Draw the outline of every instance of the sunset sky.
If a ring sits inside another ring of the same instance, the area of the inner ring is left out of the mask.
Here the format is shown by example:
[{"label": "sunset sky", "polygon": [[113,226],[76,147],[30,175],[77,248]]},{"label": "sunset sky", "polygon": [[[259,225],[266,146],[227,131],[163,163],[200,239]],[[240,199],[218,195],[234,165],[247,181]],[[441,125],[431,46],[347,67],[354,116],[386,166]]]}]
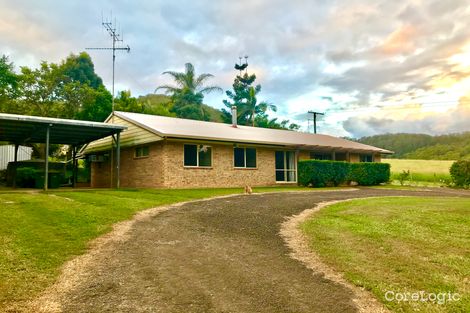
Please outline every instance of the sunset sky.
[{"label": "sunset sky", "polygon": [[[24,65],[35,67],[43,60],[58,62],[71,53],[78,53],[86,47],[110,46],[110,38],[101,26],[102,14],[109,18],[111,10],[123,32],[125,43],[130,45],[132,53],[117,53],[116,90],[130,89],[134,96],[152,93],[156,86],[169,82],[161,73],[166,70],[182,70],[185,62],[192,62],[200,73],[207,72],[215,75],[213,83],[230,90],[236,71],[232,68],[239,56],[249,55],[249,71],[256,73],[263,88],[261,98],[278,106],[277,116],[301,124],[306,131],[308,109],[327,113],[319,124],[320,132],[336,135],[357,137],[390,132],[414,132],[438,134],[470,130],[470,5],[468,1],[372,1],[360,0],[338,1],[259,0],[241,1],[158,1],[154,0],[136,1],[42,1],[0,0],[0,54],[7,54],[17,67]],[[90,51],[98,73],[111,90],[111,56],[108,52]],[[225,94],[206,96],[205,103],[221,108]]]}]

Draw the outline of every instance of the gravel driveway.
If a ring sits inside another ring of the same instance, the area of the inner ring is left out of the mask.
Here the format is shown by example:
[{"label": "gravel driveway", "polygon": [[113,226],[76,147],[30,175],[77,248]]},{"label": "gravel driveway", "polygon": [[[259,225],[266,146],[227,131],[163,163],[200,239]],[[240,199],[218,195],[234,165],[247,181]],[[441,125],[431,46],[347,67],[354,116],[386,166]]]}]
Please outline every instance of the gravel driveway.
[{"label": "gravel driveway", "polygon": [[151,218],[139,221],[133,224],[125,239],[113,242],[111,246],[96,255],[93,264],[82,273],[76,273],[80,282],[71,289],[55,297],[60,300],[58,308],[65,312],[301,312],[357,312],[352,291],[309,270],[301,263],[289,257],[289,251],[279,234],[280,225],[287,217],[313,207],[318,202],[351,198],[378,196],[415,195],[438,196],[461,196],[470,194],[444,190],[422,191],[410,191],[361,189],[354,191],[329,191],[243,195],[220,199],[189,203],[163,212]]}]

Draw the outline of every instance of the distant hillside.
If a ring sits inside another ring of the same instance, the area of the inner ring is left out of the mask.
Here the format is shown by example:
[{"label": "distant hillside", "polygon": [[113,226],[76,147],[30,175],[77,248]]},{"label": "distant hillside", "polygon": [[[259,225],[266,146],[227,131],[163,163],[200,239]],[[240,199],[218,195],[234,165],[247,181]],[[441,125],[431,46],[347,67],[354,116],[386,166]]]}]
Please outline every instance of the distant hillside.
[{"label": "distant hillside", "polygon": [[447,135],[433,136],[423,134],[410,134],[404,133],[379,135],[360,138],[359,142],[375,146],[394,151],[396,153],[390,157],[394,158],[447,160],[466,159],[470,159],[470,132],[454,134]]}]

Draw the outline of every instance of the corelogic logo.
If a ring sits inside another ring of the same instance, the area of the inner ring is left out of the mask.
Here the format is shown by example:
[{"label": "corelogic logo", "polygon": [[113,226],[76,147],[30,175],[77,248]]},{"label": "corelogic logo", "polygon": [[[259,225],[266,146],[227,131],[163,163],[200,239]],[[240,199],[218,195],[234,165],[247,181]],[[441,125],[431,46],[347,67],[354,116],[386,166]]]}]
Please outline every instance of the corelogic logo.
[{"label": "corelogic logo", "polygon": [[458,293],[445,292],[437,293],[430,293],[425,291],[409,292],[397,292],[388,290],[385,294],[385,299],[390,302],[428,302],[435,303],[440,305],[444,304],[448,302],[453,302],[460,301],[461,297]]}]

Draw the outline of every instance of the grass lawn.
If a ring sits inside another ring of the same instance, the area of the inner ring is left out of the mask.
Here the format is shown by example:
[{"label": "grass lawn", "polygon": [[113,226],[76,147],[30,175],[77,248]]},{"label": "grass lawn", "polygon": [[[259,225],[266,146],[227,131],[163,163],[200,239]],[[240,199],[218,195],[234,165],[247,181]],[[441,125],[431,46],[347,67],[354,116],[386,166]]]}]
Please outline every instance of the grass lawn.
[{"label": "grass lawn", "polygon": [[[336,204],[325,208],[314,214],[312,218],[302,224],[301,228],[308,237],[312,248],[324,262],[343,274],[349,281],[370,291],[388,307],[395,312],[470,312],[470,199],[466,198],[396,197],[386,197],[370,199],[354,200]],[[414,301],[387,301],[385,295],[387,291],[399,292],[456,293],[460,294],[461,300],[442,304]]]},{"label": "grass lawn", "polygon": [[[84,253],[90,240],[111,230],[112,224],[131,218],[134,213],[147,208],[184,201],[237,193],[241,193],[243,189],[219,189],[157,190],[108,190],[70,191],[58,190],[47,193],[40,192],[36,193],[0,191],[0,308],[13,304],[21,304],[21,302],[33,297],[53,282],[59,273],[61,265],[74,256]],[[254,192],[261,192],[314,190],[301,187],[268,187],[264,188],[254,188]]]},{"label": "grass lawn", "polygon": [[391,180],[398,180],[398,175],[404,171],[409,170],[411,175],[408,183],[425,182],[434,183],[438,185],[450,180],[449,170],[454,161],[436,160],[420,160],[398,159],[383,159],[382,163],[389,163],[391,166]]}]

